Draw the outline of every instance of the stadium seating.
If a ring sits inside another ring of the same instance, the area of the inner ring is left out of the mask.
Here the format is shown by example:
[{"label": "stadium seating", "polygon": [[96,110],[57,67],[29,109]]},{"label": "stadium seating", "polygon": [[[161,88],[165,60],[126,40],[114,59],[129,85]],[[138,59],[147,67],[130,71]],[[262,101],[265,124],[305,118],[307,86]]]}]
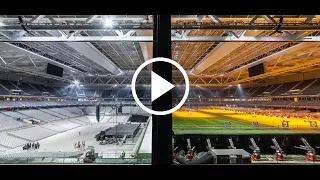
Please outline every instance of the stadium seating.
[{"label": "stadium seating", "polygon": [[24,104],[24,106],[33,107],[31,106],[38,107],[42,107],[40,106],[45,107],[49,104],[47,104],[43,101],[21,101],[22,104]]},{"label": "stadium seating", "polygon": [[79,156],[83,155],[84,151],[79,151],[75,152],[28,152],[10,153],[10,154],[8,153],[0,155],[0,158],[44,158],[48,157],[59,158],[64,158],[77,157],[81,157]]},{"label": "stadium seating", "polygon": [[36,141],[53,135],[57,134],[57,132],[47,129],[43,128],[39,126],[33,126],[33,127],[16,130],[8,132],[8,134],[13,136],[17,137],[31,141]]},{"label": "stadium seating", "polygon": [[88,117],[84,116],[82,116],[74,118],[77,119],[79,121],[81,121],[85,123],[90,123],[90,119],[89,121]]},{"label": "stadium seating", "polygon": [[59,133],[67,131],[69,129],[67,129],[63,127],[57,126],[50,123],[47,124],[41,125],[40,126],[40,127],[44,127],[43,128],[51,130]]},{"label": "stadium seating", "polygon": [[82,110],[80,108],[76,107],[68,107],[64,108],[64,109],[69,111],[74,114],[81,116],[84,114]]},{"label": "stadium seating", "polygon": [[43,94],[32,87],[28,84],[24,83],[21,83],[19,86],[19,88],[29,95],[36,96],[40,96]]},{"label": "stadium seating", "polygon": [[18,101],[0,101],[0,106],[7,107],[23,107],[24,105]]},{"label": "stadium seating", "polygon": [[23,114],[32,118],[34,118],[44,121],[53,121],[58,119],[60,118],[51,115],[39,110],[33,110],[29,109],[31,110],[24,110],[18,111],[18,112]]},{"label": "stadium seating", "polygon": [[320,81],[318,78],[318,80],[305,90],[303,92],[304,95],[318,95],[320,92]]},{"label": "stadium seating", "polygon": [[51,108],[50,111],[53,111],[60,114],[70,118],[70,117],[74,117],[79,116],[79,115],[72,113],[69,111],[62,108]]},{"label": "stadium seating", "polygon": [[74,128],[82,126],[78,123],[76,123],[71,121],[65,120],[60,120],[62,121],[58,121],[52,122],[53,125],[61,127],[69,130]]},{"label": "stadium seating", "polygon": [[2,111],[4,112],[0,112],[8,116],[12,117],[16,119],[18,118],[22,119],[26,119],[29,118],[29,117],[25,115],[18,112],[10,111]]},{"label": "stadium seating", "polygon": [[22,122],[18,121],[15,119],[11,117],[4,114],[1,114],[0,112],[0,131],[8,130],[11,129],[18,128],[26,126],[26,124]]},{"label": "stadium seating", "polygon": [[0,95],[7,95],[10,93],[5,89],[6,88],[1,85],[0,86]]},{"label": "stadium seating", "polygon": [[28,143],[30,141],[23,139],[12,136],[5,132],[0,132],[0,145],[3,146],[7,147],[8,148],[14,148]]},{"label": "stadium seating", "polygon": [[68,117],[66,116],[65,116],[54,111],[52,111],[49,109],[39,109],[39,110],[51,115],[56,116],[54,117],[62,118],[63,119]]}]

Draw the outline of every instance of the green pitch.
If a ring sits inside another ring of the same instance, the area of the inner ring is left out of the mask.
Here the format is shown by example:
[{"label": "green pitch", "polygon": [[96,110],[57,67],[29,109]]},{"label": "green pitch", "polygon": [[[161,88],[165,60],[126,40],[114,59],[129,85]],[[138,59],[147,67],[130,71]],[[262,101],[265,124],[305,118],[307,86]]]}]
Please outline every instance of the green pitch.
[{"label": "green pitch", "polygon": [[[242,121],[238,119],[234,119],[227,117],[221,115],[215,114],[215,117],[211,118],[179,118],[173,117],[173,129],[176,134],[216,134],[221,135],[228,134],[233,135],[238,134],[236,135],[245,134],[297,134],[304,133],[302,134],[309,133],[320,133],[320,130],[303,130],[279,129],[276,127],[265,126],[261,126],[258,128],[254,128],[250,122]],[[230,128],[225,128],[224,123],[229,120],[233,126]]]}]

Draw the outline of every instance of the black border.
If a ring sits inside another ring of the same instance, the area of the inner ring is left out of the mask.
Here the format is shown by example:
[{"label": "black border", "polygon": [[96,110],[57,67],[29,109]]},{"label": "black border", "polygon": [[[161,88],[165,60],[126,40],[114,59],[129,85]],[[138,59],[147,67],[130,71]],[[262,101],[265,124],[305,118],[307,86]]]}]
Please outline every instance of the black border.
[{"label": "black border", "polygon": [[283,0],[279,1],[256,1],[252,0],[240,1],[192,1],[172,1],[168,0],[154,1],[141,0],[137,1],[121,0],[123,1],[62,1],[56,0],[51,2],[43,1],[17,1],[5,1],[2,5],[3,8],[1,10],[2,14],[47,14],[45,15],[54,14],[74,15],[89,14],[99,14],[106,15],[104,14],[115,15],[124,14],[131,15],[142,14],[146,15],[159,14],[172,14],[176,15],[183,14],[199,14],[201,15],[206,14],[225,15],[229,14],[238,15],[275,14],[273,15],[294,14],[302,14],[306,15],[311,14],[319,14],[319,2],[314,2],[308,1],[299,4],[294,1]]},{"label": "black border", "polygon": [[[152,122],[153,126],[152,131],[152,164],[155,165],[161,164],[170,165],[172,164],[172,138],[171,134],[172,130],[172,114],[159,116],[157,115],[152,115]],[[171,59],[171,15],[154,15],[153,43],[153,57],[163,57]],[[152,102],[152,109],[157,111],[161,111],[170,110],[172,107],[172,92],[168,90],[168,92]],[[152,64],[153,71],[163,78],[170,82],[172,81],[172,65],[164,62],[156,62]]]},{"label": "black border", "polygon": [[[300,4],[293,1],[217,1],[192,1],[191,2],[181,1],[105,1],[101,2],[97,1],[86,2],[74,1],[59,1],[7,1],[2,4],[2,14],[78,14],[129,14],[201,14],[218,14],[216,15],[230,14],[319,14],[319,5],[314,2],[305,2],[305,4]],[[203,165],[199,166],[191,165],[177,165],[162,167],[161,171],[156,172],[158,168],[154,166],[142,165],[129,166],[123,165],[118,166],[100,165],[4,165],[0,165],[1,171],[1,175],[11,177],[15,175],[19,175],[25,178],[30,178],[42,176],[46,178],[54,176],[59,176],[64,177],[68,175],[73,177],[78,176],[103,176],[107,178],[128,176],[132,178],[138,178],[143,177],[152,178],[161,176],[189,176],[193,174],[197,176],[209,175],[212,178],[218,176],[246,176],[250,178],[263,178],[269,175],[273,178],[280,176],[284,176],[288,177],[302,175],[317,175],[320,168],[318,165]],[[155,174],[149,175],[153,170],[155,170]],[[170,150],[170,160],[171,158],[171,148]]]}]

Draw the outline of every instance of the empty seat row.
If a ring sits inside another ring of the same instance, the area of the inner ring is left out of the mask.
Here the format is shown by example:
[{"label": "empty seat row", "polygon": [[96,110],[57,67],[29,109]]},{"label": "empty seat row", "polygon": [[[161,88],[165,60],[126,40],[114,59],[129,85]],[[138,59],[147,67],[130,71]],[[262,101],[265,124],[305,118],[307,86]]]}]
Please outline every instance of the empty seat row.
[{"label": "empty seat row", "polygon": [[10,135],[6,132],[1,132],[0,135],[0,145],[3,146],[10,148],[14,148],[20,146],[21,146],[28,143],[29,141],[24,139],[18,138]]},{"label": "empty seat row", "polygon": [[51,108],[50,111],[54,111],[54,112],[58,113],[67,117],[74,117],[78,116],[78,115],[66,110],[62,108]]},{"label": "empty seat row", "polygon": [[33,126],[33,127],[21,129],[13,131],[7,133],[13,136],[19,137],[23,139],[25,139],[31,141],[36,141],[53,135],[57,134],[57,132],[47,129],[43,128],[39,126]]},{"label": "empty seat row", "polygon": [[60,118],[51,115],[42,111],[38,110],[23,110],[19,111],[19,112],[32,118],[34,118],[45,121],[53,121],[58,119]]},{"label": "empty seat row", "polygon": [[26,124],[11,117],[0,113],[0,131],[1,131],[17,128],[23,127],[27,125],[28,124]]}]

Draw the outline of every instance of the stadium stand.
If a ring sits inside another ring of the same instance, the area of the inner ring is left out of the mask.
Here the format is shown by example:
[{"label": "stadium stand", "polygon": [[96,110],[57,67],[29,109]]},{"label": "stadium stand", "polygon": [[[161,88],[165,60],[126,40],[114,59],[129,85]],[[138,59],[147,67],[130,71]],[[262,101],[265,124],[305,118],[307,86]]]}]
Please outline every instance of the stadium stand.
[{"label": "stadium stand", "polygon": [[88,117],[84,116],[82,116],[74,118],[77,119],[79,121],[81,121],[85,123],[90,123],[90,119],[89,121]]},{"label": "stadium stand", "polygon": [[22,119],[26,119],[29,118],[29,117],[25,115],[18,112],[10,111],[2,111],[4,112],[0,112],[8,116],[12,117],[16,119],[18,118]]},{"label": "stadium stand", "polygon": [[320,92],[320,81],[318,78],[317,81],[314,83],[309,87],[305,90],[303,92],[304,95],[318,95]]},{"label": "stadium stand", "polygon": [[1,114],[0,112],[0,131],[8,130],[11,129],[18,128],[26,126],[26,124],[16,120],[16,119],[13,118],[4,114]]},{"label": "stadium stand", "polygon": [[79,124],[82,126],[88,124],[88,123],[82,121],[75,118],[72,118],[67,120],[70,121],[74,123]]},{"label": "stadium stand", "polygon": [[28,84],[22,83],[18,86],[18,87],[27,94],[24,95],[40,96],[41,94],[41,93],[37,91]]},{"label": "stadium stand", "polygon": [[64,108],[64,109],[69,111],[74,114],[81,116],[84,114],[82,110],[80,108],[76,107],[68,107]]},{"label": "stadium stand", "polygon": [[0,155],[0,158],[45,158],[49,157],[58,158],[64,158],[77,157],[81,157],[79,156],[83,155],[84,151],[78,151],[76,152],[26,152],[12,153],[8,153]]},{"label": "stadium stand", "polygon": [[65,118],[67,118],[67,116],[65,116],[54,111],[52,111],[49,109],[39,109],[39,110],[51,115],[64,119]]},{"label": "stadium stand", "polygon": [[78,123],[72,122],[68,120],[62,120],[60,121],[56,121],[52,123],[53,125],[61,127],[69,130],[72,129],[82,126]]},{"label": "stadium stand", "polygon": [[21,102],[17,101],[0,101],[0,106],[5,107],[24,107],[24,106]]},{"label": "stadium stand", "polygon": [[72,113],[71,112],[66,110],[62,108],[51,108],[50,111],[53,111],[60,114],[70,118],[71,117],[75,117],[79,115]]},{"label": "stadium stand", "polygon": [[51,130],[59,133],[67,131],[69,129],[67,129],[63,127],[57,126],[50,123],[47,124],[41,125],[40,126],[40,127],[44,127],[43,128]]},{"label": "stadium stand", "polygon": [[57,134],[57,132],[47,129],[43,128],[39,126],[33,126],[33,127],[16,130],[15,130],[8,132],[8,134],[16,137],[24,139],[30,141],[36,141],[53,135]]},{"label": "stadium stand", "polygon": [[28,140],[23,139],[15,137],[10,135],[5,132],[0,132],[0,145],[8,148],[14,148],[25,144],[29,142]]},{"label": "stadium stand", "polygon": [[24,106],[33,107],[45,107],[49,105],[47,104],[43,101],[21,101],[21,102]]},{"label": "stadium stand", "polygon": [[35,110],[29,109],[31,110],[24,110],[18,111],[18,112],[30,117],[41,120],[46,122],[49,121],[53,121],[58,119],[60,118],[51,115],[39,110]]}]

